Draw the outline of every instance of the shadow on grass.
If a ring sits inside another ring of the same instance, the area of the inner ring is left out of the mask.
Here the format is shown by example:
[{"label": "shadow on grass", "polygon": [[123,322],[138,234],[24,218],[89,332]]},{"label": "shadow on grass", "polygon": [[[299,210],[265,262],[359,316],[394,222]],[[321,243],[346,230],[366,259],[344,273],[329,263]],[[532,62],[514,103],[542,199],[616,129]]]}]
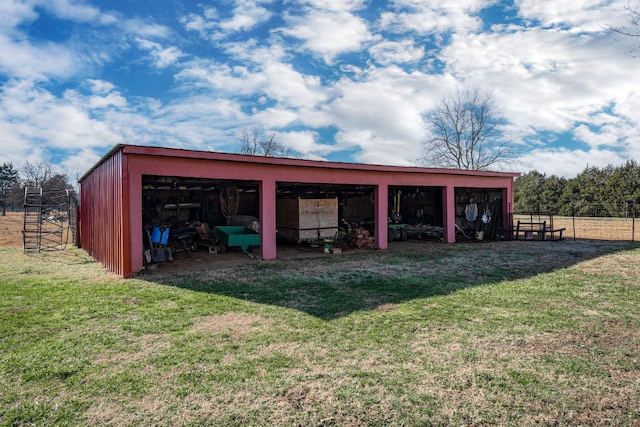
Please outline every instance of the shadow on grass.
[{"label": "shadow on grass", "polygon": [[370,310],[415,299],[447,295],[462,289],[513,280],[528,278],[571,266],[587,260],[640,247],[631,243],[582,241],[563,241],[559,242],[489,242],[448,245],[435,243],[408,246],[388,251],[361,252],[356,254],[318,258],[281,260],[208,268],[176,270],[171,274],[152,274],[145,277],[149,281],[196,291],[226,296],[257,303],[296,309],[322,319],[329,320],[357,311]]}]

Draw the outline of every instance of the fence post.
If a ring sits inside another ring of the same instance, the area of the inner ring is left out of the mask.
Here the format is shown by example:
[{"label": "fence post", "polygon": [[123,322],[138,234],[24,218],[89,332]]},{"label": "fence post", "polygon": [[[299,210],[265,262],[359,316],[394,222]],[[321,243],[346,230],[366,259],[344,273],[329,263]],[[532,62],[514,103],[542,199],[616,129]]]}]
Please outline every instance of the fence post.
[{"label": "fence post", "polygon": [[635,205],[634,201],[631,201],[632,221],[632,232],[631,241],[634,242],[635,240],[635,220],[636,214],[635,209]]},{"label": "fence post", "polygon": [[573,240],[576,241],[576,236],[575,217],[575,208],[573,204],[572,203],[571,210],[572,218],[573,236]]}]

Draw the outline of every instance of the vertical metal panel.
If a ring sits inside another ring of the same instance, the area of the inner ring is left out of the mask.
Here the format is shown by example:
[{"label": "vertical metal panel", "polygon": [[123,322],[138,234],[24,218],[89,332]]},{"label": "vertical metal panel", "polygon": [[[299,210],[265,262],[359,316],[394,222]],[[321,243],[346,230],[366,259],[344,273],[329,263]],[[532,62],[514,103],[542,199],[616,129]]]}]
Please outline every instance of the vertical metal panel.
[{"label": "vertical metal panel", "polygon": [[389,186],[387,182],[382,182],[375,187],[374,219],[375,227],[375,232],[374,236],[375,240],[375,248],[384,250],[388,248],[388,224],[387,220],[388,216],[388,202]]},{"label": "vertical metal panel", "polygon": [[82,230],[81,237],[82,247],[107,269],[123,276],[129,274],[124,267],[123,238],[123,223],[124,217],[122,200],[123,196],[123,166],[123,157],[121,149],[107,159],[82,180],[80,189]]},{"label": "vertical metal panel", "polygon": [[455,243],[455,188],[453,185],[449,185],[442,188],[442,195],[443,223],[444,233],[443,238],[445,243]]},{"label": "vertical metal panel", "polygon": [[142,177],[146,163],[153,164],[154,158],[150,156],[142,157],[128,154],[125,148],[123,152],[123,214],[124,266],[125,276],[128,276],[143,269],[144,237],[142,214]]},{"label": "vertical metal panel", "polygon": [[260,210],[261,228],[261,257],[266,260],[275,259],[277,254],[276,243],[277,236],[276,233],[276,183],[273,178],[272,180],[264,180],[259,183]]}]

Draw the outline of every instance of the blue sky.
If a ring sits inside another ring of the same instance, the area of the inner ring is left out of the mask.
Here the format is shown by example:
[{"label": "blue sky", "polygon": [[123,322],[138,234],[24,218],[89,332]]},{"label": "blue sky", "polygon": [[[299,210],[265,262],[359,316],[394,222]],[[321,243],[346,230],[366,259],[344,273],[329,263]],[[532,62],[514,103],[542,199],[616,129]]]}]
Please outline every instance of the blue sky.
[{"label": "blue sky", "polygon": [[519,154],[517,163],[504,170],[525,172],[532,169],[571,178],[588,166],[618,165],[640,157],[640,81],[637,77],[640,59],[628,56],[630,42],[605,29],[626,24],[625,1],[585,0],[458,0],[305,0],[301,1],[229,0],[193,2],[172,0],[124,0],[94,1],[51,0],[0,0],[0,162],[49,161],[74,177],[85,172],[114,145],[120,143],[234,152],[241,129],[255,124],[276,135],[302,158],[396,165],[415,165],[421,153],[421,142],[428,133],[424,118],[444,95],[469,86],[493,91],[495,104],[504,117],[504,130]]}]

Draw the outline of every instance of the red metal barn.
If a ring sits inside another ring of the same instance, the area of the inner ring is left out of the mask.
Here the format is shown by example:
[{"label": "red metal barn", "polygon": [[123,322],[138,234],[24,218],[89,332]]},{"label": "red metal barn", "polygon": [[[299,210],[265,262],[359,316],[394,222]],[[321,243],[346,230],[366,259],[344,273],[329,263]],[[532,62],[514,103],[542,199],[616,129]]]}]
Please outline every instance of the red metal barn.
[{"label": "red metal barn", "polygon": [[277,258],[278,218],[276,204],[283,199],[337,200],[341,225],[347,220],[370,224],[375,249],[387,250],[391,229],[389,223],[401,217],[403,222],[441,227],[443,242],[454,243],[462,222],[473,223],[491,214],[500,221],[500,227],[507,225],[512,211],[514,173],[506,173],[340,163],[254,156],[128,145],[117,145],[80,179],[80,222],[82,247],[108,269],[124,277],[129,277],[144,268],[147,230],[150,225],[169,221],[184,223],[196,220],[211,227],[228,224],[229,219],[228,204],[222,196],[224,192],[233,189],[234,215],[256,217],[260,224],[260,254],[263,261]]}]

